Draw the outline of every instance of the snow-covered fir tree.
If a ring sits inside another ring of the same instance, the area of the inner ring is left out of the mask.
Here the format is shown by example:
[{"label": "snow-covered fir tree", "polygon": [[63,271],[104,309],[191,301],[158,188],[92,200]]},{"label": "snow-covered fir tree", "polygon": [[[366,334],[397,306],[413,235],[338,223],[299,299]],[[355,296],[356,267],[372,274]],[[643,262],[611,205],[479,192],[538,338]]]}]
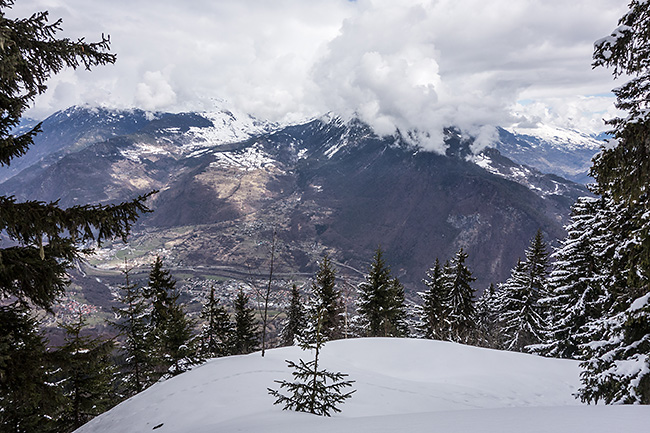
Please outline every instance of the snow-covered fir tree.
[{"label": "snow-covered fir tree", "polygon": [[500,311],[498,320],[501,327],[503,349],[522,352],[526,346],[538,343],[542,340],[545,323],[540,311],[537,294],[532,288],[532,282],[525,262],[519,261],[511,271],[511,275],[507,281],[500,285],[501,299]]},{"label": "snow-covered fir tree", "polygon": [[306,313],[300,293],[300,291],[295,282],[292,286],[290,303],[287,312],[287,316],[284,325],[280,334],[280,346],[291,346],[297,343],[305,328],[306,324]]},{"label": "snow-covered fir tree", "polygon": [[584,356],[580,345],[589,341],[586,325],[601,317],[607,301],[607,292],[603,286],[602,276],[604,267],[607,263],[605,251],[601,251],[606,230],[599,218],[603,203],[601,199],[589,197],[582,197],[573,205],[571,223],[566,227],[567,237],[561,241],[561,246],[551,255],[554,260],[549,280],[549,295],[538,302],[546,309],[548,328],[545,332],[541,343],[528,348],[531,352],[552,357],[580,359]]},{"label": "snow-covered fir tree", "polygon": [[650,363],[649,355],[650,323],[647,306],[648,282],[648,270],[638,258],[638,248],[643,247],[635,240],[642,239],[636,213],[645,212],[642,207],[632,206],[624,202],[614,200],[608,192],[604,192],[601,198],[602,206],[597,210],[596,219],[605,228],[604,235],[599,238],[595,254],[603,265],[593,274],[592,279],[602,283],[600,296],[594,303],[593,308],[603,312],[600,316],[586,323],[580,334],[582,342],[581,349],[583,386],[577,394],[583,401],[590,402],[650,404],[650,391],[648,387]]},{"label": "snow-covered fir tree", "polygon": [[200,316],[204,321],[200,333],[197,337],[200,358],[206,358],[219,357],[229,355],[229,349],[228,345],[233,331],[233,325],[228,312],[224,306],[219,304],[219,298],[215,296],[214,286],[212,287],[207,301],[203,307]]},{"label": "snow-covered fir tree", "polygon": [[539,303],[540,298],[548,296],[548,282],[549,254],[541,232],[538,231],[525,252],[526,261],[520,260],[512,270],[509,279],[499,287],[499,319],[502,347],[508,350],[523,351],[526,346],[538,344],[543,340],[547,326],[546,319],[546,308]]},{"label": "snow-covered fir tree", "polygon": [[542,231],[538,230],[532,240],[529,247],[525,252],[527,271],[530,277],[531,289],[536,293],[538,298],[546,297],[549,294],[548,281],[550,262],[548,247],[544,240]]},{"label": "snow-covered fir tree", "polygon": [[448,338],[452,341],[466,343],[472,342],[475,336],[476,324],[476,312],[474,302],[474,289],[470,286],[475,279],[465,263],[468,256],[461,248],[454,257],[444,269],[444,278],[446,298],[445,299],[445,313],[448,323]]},{"label": "snow-covered fir tree", "polygon": [[476,302],[477,332],[475,343],[479,346],[494,348],[499,348],[502,346],[501,335],[501,327],[498,319],[499,315],[499,306],[501,305],[500,294],[496,289],[493,283],[479,296]]},{"label": "snow-covered fir tree", "polygon": [[442,340],[446,339],[448,335],[448,324],[445,314],[445,301],[447,297],[446,288],[444,279],[443,270],[438,259],[436,258],[434,265],[427,273],[427,278],[423,279],[423,283],[427,286],[427,291],[419,293],[424,303],[418,309],[420,320],[417,330],[424,338]]},{"label": "snow-covered fir tree", "polygon": [[593,340],[585,343],[586,359],[582,364],[582,387],[577,394],[583,401],[590,402],[650,404],[650,197],[647,190],[650,180],[650,62],[650,4],[645,0],[631,0],[629,10],[619,21],[619,26],[608,36],[596,42],[593,65],[613,68],[614,77],[625,76],[631,79],[613,91],[617,98],[616,107],[626,112],[626,116],[608,121],[613,126],[615,139],[595,157],[591,175],[597,180],[593,190],[603,198],[611,239],[617,241],[609,246],[614,250],[609,266],[602,277],[612,302],[602,318],[587,325]]},{"label": "snow-covered fir tree", "polygon": [[397,337],[408,335],[408,326],[406,318],[406,310],[403,285],[397,279],[392,277],[389,269],[383,257],[383,251],[379,247],[375,252],[374,257],[364,281],[358,285],[357,317],[357,326],[362,336],[375,337],[386,337],[390,336]]}]

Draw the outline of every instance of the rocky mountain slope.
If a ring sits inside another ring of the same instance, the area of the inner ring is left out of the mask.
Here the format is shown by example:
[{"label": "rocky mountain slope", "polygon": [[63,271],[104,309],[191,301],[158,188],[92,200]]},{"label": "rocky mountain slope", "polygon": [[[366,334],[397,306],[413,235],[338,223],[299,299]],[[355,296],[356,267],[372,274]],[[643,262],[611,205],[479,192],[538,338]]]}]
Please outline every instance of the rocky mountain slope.
[{"label": "rocky mountain slope", "polygon": [[[375,248],[381,245],[394,272],[412,292],[421,289],[420,281],[437,256],[446,261],[462,246],[470,255],[469,265],[477,278],[476,288],[481,291],[487,284],[504,280],[539,227],[550,241],[560,236],[574,198],[588,193],[582,186],[513,162],[495,149],[487,149],[477,156],[469,153],[471,141],[452,129],[446,133],[447,155],[424,152],[405,143],[398,137],[380,137],[359,121],[344,122],[333,116],[284,127],[229,112],[173,114],[74,108],[45,120],[35,151],[19,174],[2,169],[0,191],[23,199],[58,200],[65,206],[87,203],[121,201],[152,189],[160,190],[151,203],[154,212],[142,218],[130,242],[129,253],[135,263],[150,263],[153,254],[164,254],[170,266],[245,274],[263,273],[273,231],[277,231],[278,274],[300,278],[314,271],[318,258],[327,250],[340,267],[341,275],[355,279],[365,270]],[[115,253],[121,246],[100,254],[106,264],[124,256]]]}]

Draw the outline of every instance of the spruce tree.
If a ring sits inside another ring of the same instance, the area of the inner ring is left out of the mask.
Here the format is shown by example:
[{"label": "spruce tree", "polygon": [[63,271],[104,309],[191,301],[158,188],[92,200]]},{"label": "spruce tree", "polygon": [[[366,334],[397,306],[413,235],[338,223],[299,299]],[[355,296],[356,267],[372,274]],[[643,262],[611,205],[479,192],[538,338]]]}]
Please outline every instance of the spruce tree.
[{"label": "spruce tree", "polygon": [[499,287],[502,294],[499,318],[503,340],[503,348],[507,350],[523,351],[526,346],[538,343],[542,341],[545,322],[539,310],[536,292],[533,288],[532,279],[525,262],[519,261],[516,266],[512,269],[510,278]]},{"label": "spruce tree", "polygon": [[40,432],[56,432],[58,428],[55,423],[59,416],[62,397],[59,388],[50,385],[55,381],[54,374],[55,369],[51,356],[46,349],[45,339],[40,333],[37,321],[32,317],[28,308],[19,304],[0,307],[0,431],[12,433]]},{"label": "spruce tree", "polygon": [[170,306],[176,303],[178,296],[176,288],[176,282],[173,278],[170,271],[164,268],[163,259],[158,255],[150,267],[148,286],[144,288],[143,295],[151,303],[150,324],[155,329],[163,328],[169,317]]},{"label": "spruce tree", "polygon": [[[17,202],[14,197],[0,196],[0,229],[10,240],[10,246],[0,249],[3,264],[0,268],[0,297],[15,298],[48,309],[59,295],[63,293],[67,284],[66,270],[87,251],[80,246],[92,241],[100,242],[117,237],[125,240],[139,213],[149,211],[144,203],[149,193],[132,201],[114,205],[78,205],[63,210],[56,201],[49,203],[38,201]],[[47,79],[65,68],[76,68],[82,65],[87,68],[115,62],[115,54],[108,53],[109,41],[106,37],[95,43],[87,43],[82,39],[75,41],[66,38],[58,39],[54,36],[61,30],[61,21],[49,22],[48,12],[38,12],[26,19],[8,19],[4,14],[14,3],[10,0],[0,0],[0,19],[3,31],[0,36],[3,68],[0,81],[0,165],[9,166],[14,158],[22,156],[33,143],[34,138],[40,131],[40,124],[18,137],[10,133],[36,96],[45,92]]]},{"label": "spruce tree", "polygon": [[550,262],[550,255],[547,244],[544,240],[541,230],[538,230],[532,240],[529,247],[525,252],[527,267],[527,271],[530,276],[531,289],[535,292],[538,299],[548,295],[548,281]]},{"label": "spruce tree", "polygon": [[[35,347],[34,360],[24,364],[25,375],[14,375],[24,379],[22,397],[18,398],[13,383],[14,377],[5,379],[3,394],[4,401],[12,401],[12,409],[5,413],[8,431],[37,431],[45,429],[49,419],[50,393],[44,389],[44,367],[32,368],[32,362],[39,363],[42,359],[38,334],[33,329],[26,306],[35,306],[49,310],[57,297],[65,291],[68,281],[67,270],[86,253],[90,242],[100,242],[118,237],[125,241],[139,214],[149,211],[145,204],[148,193],[129,202],[112,205],[77,205],[63,210],[57,202],[28,201],[19,203],[13,196],[0,196],[0,229],[9,241],[0,251],[0,297],[19,301],[2,307],[3,319],[3,325],[11,332],[4,344],[12,350],[17,349],[16,360],[21,359],[20,347]],[[101,41],[93,43],[56,37],[61,30],[61,19],[50,23],[48,12],[36,12],[30,18],[8,19],[5,12],[13,6],[13,0],[0,0],[0,52],[2,56],[2,71],[0,75],[0,165],[9,166],[14,159],[25,154],[41,129],[41,123],[22,135],[14,135],[10,132],[19,124],[23,114],[33,102],[36,96],[46,91],[48,78],[65,68],[92,67],[115,62],[115,55],[108,52],[109,40],[103,37]],[[43,391],[43,397],[27,403],[23,399],[30,400],[38,391]],[[39,417],[42,425],[27,425]],[[11,415],[21,413],[21,421]],[[3,368],[14,367],[13,360]]]},{"label": "spruce tree", "polygon": [[427,287],[426,291],[420,294],[423,300],[423,305],[419,308],[420,320],[420,324],[418,330],[424,338],[430,339],[445,340],[448,336],[448,324],[445,314],[445,300],[447,299],[446,286],[444,280],[443,270],[437,258],[434,265],[427,273],[427,278],[422,281]]},{"label": "spruce tree", "polygon": [[192,337],[193,324],[187,317],[183,307],[178,300],[180,294],[176,288],[176,283],[169,270],[164,269],[162,259],[158,256],[152,265],[149,275],[149,283],[144,292],[145,296],[151,303],[151,310],[149,324],[151,331],[149,335],[153,340],[151,344],[154,350],[158,365],[157,371],[160,376],[180,374],[200,361],[195,357],[197,351],[192,347],[194,343]]},{"label": "spruce tree", "polygon": [[113,308],[116,320],[109,323],[118,331],[123,343],[119,346],[120,358],[119,366],[121,379],[120,388],[127,398],[142,391],[156,381],[155,369],[156,363],[152,346],[153,341],[148,321],[147,309],[148,305],[143,296],[142,289],[130,281],[130,270],[126,268],[123,272],[125,277],[125,285],[121,287],[118,299],[119,306]]},{"label": "spruce tree", "polygon": [[510,278],[500,287],[500,309],[499,320],[502,328],[503,346],[508,350],[523,351],[526,346],[538,344],[543,341],[547,324],[547,308],[539,303],[540,298],[547,297],[549,292],[548,283],[549,254],[541,232],[539,229],[525,252],[526,261],[518,261],[516,267],[512,269]]},{"label": "spruce tree", "polygon": [[571,223],[566,227],[567,237],[561,241],[560,247],[553,253],[554,263],[548,280],[550,291],[549,295],[538,302],[548,311],[548,328],[544,334],[543,342],[528,349],[534,353],[552,357],[579,359],[585,357],[580,345],[589,342],[586,325],[601,317],[605,307],[607,294],[600,279],[606,260],[605,256],[597,257],[604,231],[598,217],[603,201],[597,198],[582,197],[573,205]]},{"label": "spruce tree", "polygon": [[404,302],[404,292],[403,287],[397,279],[391,277],[390,270],[383,258],[383,251],[379,247],[375,253],[368,273],[362,283],[358,287],[359,297],[357,303],[357,312],[359,316],[359,324],[364,336],[372,337],[403,336],[408,333],[408,327],[406,323],[406,314]]},{"label": "spruce tree", "polygon": [[193,336],[194,322],[189,319],[183,306],[176,302],[170,306],[168,319],[165,328],[163,338],[166,364],[169,364],[168,375],[173,376],[180,374],[190,369],[194,366],[202,362],[202,358],[198,355],[196,346],[197,342]]},{"label": "spruce tree", "polygon": [[233,330],[233,326],[228,311],[224,306],[219,304],[219,298],[215,297],[214,287],[212,286],[208,300],[201,311],[200,316],[205,322],[197,339],[199,342],[199,353],[200,357],[205,358],[220,357],[229,355],[229,343]]},{"label": "spruce tree", "polygon": [[[344,392],[344,388],[351,387],[354,382],[346,379],[347,375],[339,372],[330,372],[319,365],[321,351],[326,341],[321,331],[323,320],[325,316],[325,309],[313,311],[309,324],[302,337],[300,346],[304,350],[313,350],[314,356],[313,360],[306,362],[300,359],[298,363],[287,360],[288,367],[294,369],[292,373],[294,381],[274,381],[281,385],[279,390],[268,388],[269,394],[277,398],[273,404],[284,404],[284,410],[293,410],[323,416],[331,416],[331,412],[341,412],[339,406],[352,396],[355,390]],[[285,395],[280,392],[284,388],[291,394]]]},{"label": "spruce tree", "polygon": [[474,291],[470,284],[475,280],[465,262],[468,256],[461,248],[445,269],[445,277],[444,275],[446,297],[445,304],[446,315],[449,325],[448,338],[452,341],[464,343],[469,343],[473,341],[476,327],[476,312],[474,302]]},{"label": "spruce tree", "polygon": [[86,334],[86,320],[80,311],[75,321],[61,326],[66,331],[65,342],[55,353],[58,365],[57,384],[62,390],[64,397],[58,423],[60,431],[70,432],[80,427],[91,419],[107,410],[117,403],[114,393],[114,385],[115,367],[112,356],[115,341],[98,338],[93,338]]},{"label": "spruce tree", "polygon": [[476,304],[477,326],[477,335],[476,344],[480,346],[491,348],[501,348],[501,325],[498,319],[500,306],[500,294],[496,289],[493,283],[479,296]]},{"label": "spruce tree", "polygon": [[392,278],[389,285],[389,300],[386,313],[385,312],[386,319],[384,322],[384,332],[385,336],[400,337],[408,337],[410,332],[409,327],[409,322],[405,298],[405,290],[403,285],[398,278]]},{"label": "spruce tree", "polygon": [[258,322],[255,318],[255,314],[254,309],[248,306],[249,298],[241,288],[234,302],[234,327],[229,344],[231,354],[237,355],[250,353],[258,349],[260,344],[260,335]]},{"label": "spruce tree", "polygon": [[287,318],[286,320],[280,336],[280,342],[281,346],[291,346],[295,344],[301,336],[306,325],[306,313],[302,301],[299,290],[296,284],[292,285],[290,304],[287,313]]},{"label": "spruce tree", "polygon": [[339,339],[343,337],[343,320],[344,308],[340,292],[336,284],[336,273],[327,254],[325,255],[319,264],[319,269],[311,285],[312,291],[312,296],[308,305],[308,314],[315,316],[317,312],[322,311],[322,319],[321,330],[322,336],[326,341],[331,340]]},{"label": "spruce tree", "polygon": [[581,364],[583,385],[578,394],[583,401],[592,402],[650,404],[650,289],[650,220],[647,215],[650,204],[648,189],[650,182],[650,43],[650,9],[646,0],[631,0],[629,10],[619,21],[619,26],[608,36],[595,43],[594,67],[611,67],[615,78],[625,76],[631,79],[613,91],[617,98],[616,106],[626,112],[625,116],[607,121],[613,126],[614,140],[595,157],[591,174],[597,180],[593,190],[603,198],[609,217],[609,233],[615,243],[610,244],[614,252],[609,265],[601,277],[610,296],[611,304],[601,319],[587,325],[593,340],[584,345],[588,359]]}]

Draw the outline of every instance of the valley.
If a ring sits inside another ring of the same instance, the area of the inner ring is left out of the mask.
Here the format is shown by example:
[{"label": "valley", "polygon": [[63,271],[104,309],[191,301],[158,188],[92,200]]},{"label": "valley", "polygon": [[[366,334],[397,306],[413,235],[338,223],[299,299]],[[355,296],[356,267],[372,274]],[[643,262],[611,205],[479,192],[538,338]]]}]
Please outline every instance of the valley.
[{"label": "valley", "polygon": [[344,121],[332,115],[295,125],[278,125],[227,111],[208,113],[156,113],[75,107],[46,119],[27,167],[17,174],[5,172],[0,192],[17,198],[60,202],[64,207],[82,203],[115,203],[155,189],[160,191],[149,200],[153,212],[141,217],[127,243],[115,242],[101,246],[73,276],[72,291],[81,302],[109,317],[113,291],[120,286],[124,264],[143,276],[159,254],[178,280],[191,312],[197,312],[206,287],[217,281],[227,298],[231,287],[249,286],[252,280],[268,278],[270,243],[275,231],[277,261],[274,270],[279,301],[292,280],[304,285],[313,274],[318,260],[327,252],[334,260],[340,281],[352,286],[362,279],[375,248],[381,244],[394,274],[405,284],[408,299],[417,303],[422,279],[437,257],[444,262],[462,247],[469,255],[468,263],[477,280],[474,287],[478,294],[491,283],[503,282],[537,229],[541,229],[550,243],[562,236],[572,202],[578,197],[589,194],[584,186],[515,162],[499,152],[498,147],[513,149],[513,135],[504,131],[504,140],[474,156],[470,150],[472,139],[453,129],[446,130],[447,155],[424,152],[397,137],[381,137],[359,120]]}]

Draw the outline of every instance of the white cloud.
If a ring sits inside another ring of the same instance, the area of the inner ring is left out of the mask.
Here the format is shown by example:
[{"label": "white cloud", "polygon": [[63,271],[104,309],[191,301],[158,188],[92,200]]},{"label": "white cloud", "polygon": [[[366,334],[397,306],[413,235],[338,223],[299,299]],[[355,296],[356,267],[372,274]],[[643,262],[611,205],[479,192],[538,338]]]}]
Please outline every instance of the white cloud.
[{"label": "white cloud", "polygon": [[593,41],[610,32],[626,8],[620,0],[545,0],[399,0],[309,0],[233,0],[180,2],[173,0],[102,0],[90,2],[79,0],[38,0],[17,3],[9,16],[27,16],[39,9],[49,9],[52,19],[63,17],[64,36],[97,40],[103,32],[110,35],[118,63],[91,71],[66,71],[50,80],[48,93],[40,98],[31,115],[42,116],[72,104],[87,103],[121,107],[135,106],[172,111],[210,108],[213,99],[224,100],[235,108],[269,120],[295,120],[332,111],[346,115],[357,113],[383,133],[416,129],[429,149],[441,150],[441,127],[454,125],[481,137],[482,142],[490,138],[489,126],[542,120],[593,130],[599,129],[600,118],[610,114],[612,97],[597,96],[615,87],[607,70],[590,70]]},{"label": "white cloud", "polygon": [[176,94],[164,75],[161,71],[147,71],[144,75],[144,80],[136,85],[135,100],[137,106],[146,110],[153,111],[159,110],[161,111],[170,108],[176,101]]}]

